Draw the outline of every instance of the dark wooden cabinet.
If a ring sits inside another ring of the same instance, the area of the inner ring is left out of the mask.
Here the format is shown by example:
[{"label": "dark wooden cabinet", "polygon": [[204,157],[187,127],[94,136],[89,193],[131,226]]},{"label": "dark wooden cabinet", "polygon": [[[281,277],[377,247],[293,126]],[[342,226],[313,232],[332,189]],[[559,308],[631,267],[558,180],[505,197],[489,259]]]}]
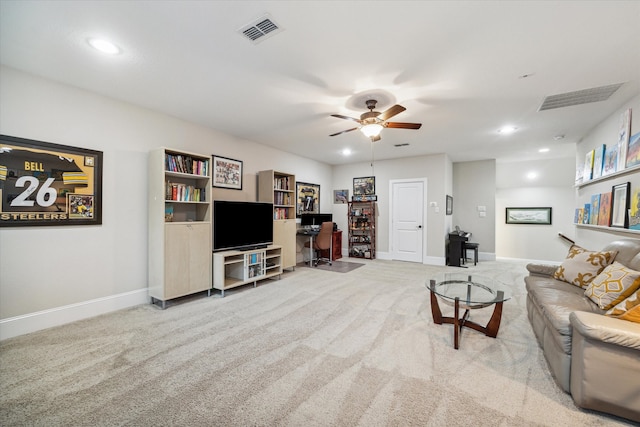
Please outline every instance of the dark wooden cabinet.
[{"label": "dark wooden cabinet", "polygon": [[[332,239],[332,261],[342,258],[342,230],[338,230],[333,232]],[[328,251],[324,250],[326,251],[321,251],[321,257],[328,257],[329,255]]]}]

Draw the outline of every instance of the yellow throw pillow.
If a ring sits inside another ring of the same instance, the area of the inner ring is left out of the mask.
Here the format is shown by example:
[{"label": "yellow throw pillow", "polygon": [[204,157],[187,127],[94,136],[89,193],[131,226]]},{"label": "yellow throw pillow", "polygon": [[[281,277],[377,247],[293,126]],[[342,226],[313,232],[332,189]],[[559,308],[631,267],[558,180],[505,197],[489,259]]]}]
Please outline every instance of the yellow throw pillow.
[{"label": "yellow throw pillow", "polygon": [[640,287],[640,272],[628,268],[618,262],[614,262],[608,266],[589,284],[584,293],[603,310],[607,310],[624,300]]},{"label": "yellow throw pillow", "polygon": [[640,288],[633,293],[633,294],[610,309],[605,313],[606,315],[629,321],[640,323]]},{"label": "yellow throw pillow", "polygon": [[614,259],[618,251],[607,251],[601,252],[589,251],[577,245],[572,245],[569,250],[567,257],[554,273],[554,278],[574,285],[582,288],[586,288],[590,282],[608,266]]}]

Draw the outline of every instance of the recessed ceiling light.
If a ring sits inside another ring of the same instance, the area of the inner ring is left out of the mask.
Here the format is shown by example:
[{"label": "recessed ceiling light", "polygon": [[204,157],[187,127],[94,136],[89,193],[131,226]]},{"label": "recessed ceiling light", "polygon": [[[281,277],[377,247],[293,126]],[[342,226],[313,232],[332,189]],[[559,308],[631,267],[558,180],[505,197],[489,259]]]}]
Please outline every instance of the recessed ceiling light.
[{"label": "recessed ceiling light", "polygon": [[504,126],[498,130],[498,133],[503,134],[510,134],[516,131],[517,129],[516,127],[512,126],[508,125],[510,126]]},{"label": "recessed ceiling light", "polygon": [[346,148],[342,150],[342,154],[346,156],[349,156],[351,154],[351,150],[348,148]]},{"label": "recessed ceiling light", "polygon": [[548,148],[542,148],[538,150],[541,153],[545,153],[550,151],[550,149]]},{"label": "recessed ceiling light", "polygon": [[535,172],[530,172],[527,174],[527,178],[530,180],[534,180],[533,179],[537,178],[537,173]]},{"label": "recessed ceiling light", "polygon": [[114,55],[120,53],[120,49],[115,45],[107,40],[95,38],[92,38],[87,41],[93,48],[107,54]]}]

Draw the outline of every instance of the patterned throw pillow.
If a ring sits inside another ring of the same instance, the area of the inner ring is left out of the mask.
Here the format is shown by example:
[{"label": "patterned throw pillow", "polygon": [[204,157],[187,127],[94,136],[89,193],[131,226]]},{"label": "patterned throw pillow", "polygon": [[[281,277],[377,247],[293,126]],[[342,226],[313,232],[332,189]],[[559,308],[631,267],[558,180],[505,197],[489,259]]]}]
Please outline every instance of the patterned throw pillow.
[{"label": "patterned throw pillow", "polygon": [[640,287],[640,272],[632,270],[617,262],[615,262],[605,268],[588,286],[585,291],[585,295],[598,305],[602,310],[607,310],[624,300]]},{"label": "patterned throw pillow", "polygon": [[638,290],[626,299],[616,305],[609,310],[605,313],[606,315],[629,321],[640,323],[640,287]]},{"label": "patterned throw pillow", "polygon": [[607,266],[612,263],[618,251],[609,251],[599,252],[589,251],[577,245],[572,245],[569,250],[567,257],[554,273],[554,278],[574,285],[585,289],[591,281]]}]

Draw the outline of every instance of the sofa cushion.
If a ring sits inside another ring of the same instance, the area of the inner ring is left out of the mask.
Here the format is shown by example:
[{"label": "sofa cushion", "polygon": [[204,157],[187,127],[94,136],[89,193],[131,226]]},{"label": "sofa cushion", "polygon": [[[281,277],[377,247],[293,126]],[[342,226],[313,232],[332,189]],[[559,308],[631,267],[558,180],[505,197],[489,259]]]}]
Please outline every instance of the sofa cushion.
[{"label": "sofa cushion", "polygon": [[626,267],[620,263],[615,261],[608,266],[594,279],[590,283],[585,290],[584,294],[602,309],[607,310],[624,300],[640,287],[640,272],[631,269]]},{"label": "sofa cushion", "polygon": [[633,294],[610,309],[605,313],[606,315],[629,321],[640,323],[640,287]]},{"label": "sofa cushion", "polygon": [[575,244],[570,247],[567,257],[554,273],[554,278],[574,285],[585,289],[591,281],[607,266],[612,263],[617,254],[616,250],[608,251],[589,251]]}]

